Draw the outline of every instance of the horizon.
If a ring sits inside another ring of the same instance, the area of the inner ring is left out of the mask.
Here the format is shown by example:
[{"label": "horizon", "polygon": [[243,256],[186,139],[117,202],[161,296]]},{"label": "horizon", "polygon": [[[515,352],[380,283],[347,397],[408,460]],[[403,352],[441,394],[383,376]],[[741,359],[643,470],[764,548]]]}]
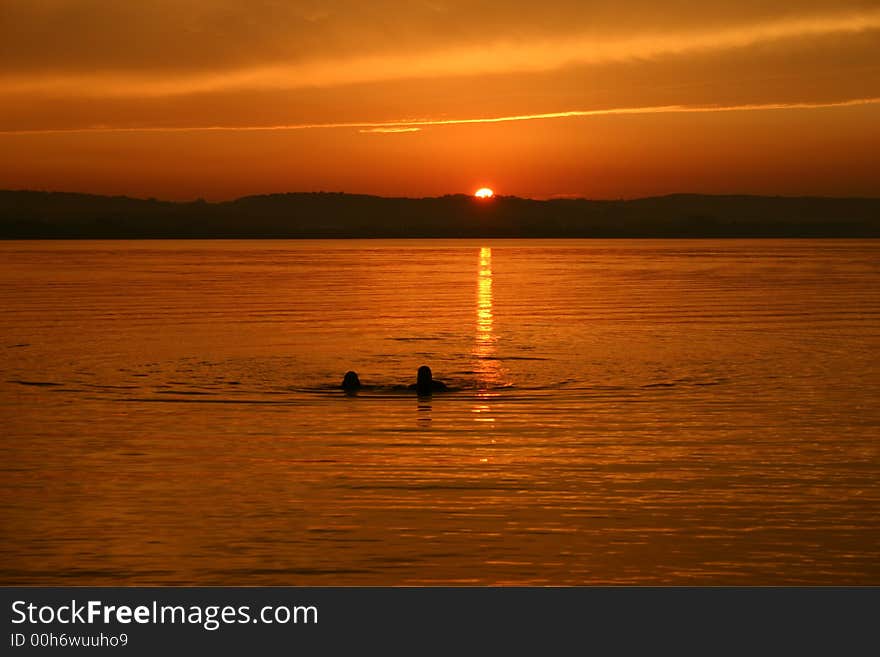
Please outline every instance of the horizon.
[{"label": "horizon", "polygon": [[0,191],[0,238],[81,238],[238,237],[243,238],[394,237],[398,238],[501,237],[527,238],[680,237],[880,237],[880,198],[838,197],[673,194],[635,199],[536,199],[499,195],[484,187],[471,194],[450,194],[432,197],[394,197],[333,192],[293,192],[247,196],[215,202],[203,200],[171,201],[154,198],[31,191]]},{"label": "horizon", "polygon": [[0,188],[48,189],[139,198],[226,200],[287,190],[346,189],[346,193],[409,198],[428,198],[486,186],[519,198],[635,199],[685,193],[718,195],[872,197],[880,187],[880,66],[880,9],[865,0],[785,0],[773,4],[719,0],[696,7],[683,1],[659,4],[653,1],[514,3],[440,1],[416,5],[390,0],[365,6],[351,0],[312,4],[198,0],[127,5],[101,0],[87,4],[55,0],[11,3],[5,8],[0,86]]},{"label": "horizon", "polygon": [[0,193],[23,193],[73,195],[123,199],[138,201],[183,204],[201,203],[219,205],[249,198],[306,195],[327,195],[378,198],[378,199],[419,201],[461,197],[471,199],[478,203],[488,204],[505,199],[540,202],[566,201],[603,202],[634,202],[657,199],[666,199],[679,197],[730,198],[813,200],[858,200],[869,201],[880,200],[880,195],[847,196],[806,194],[792,195],[780,194],[718,193],[702,193],[682,191],[646,196],[607,198],[576,196],[531,197],[496,192],[490,199],[477,199],[473,192],[450,192],[425,196],[390,195],[348,191],[324,190],[295,190],[262,192],[231,197],[213,199],[202,196],[182,198],[162,198],[154,196],[139,196],[127,194],[114,194],[56,189],[0,188]]}]

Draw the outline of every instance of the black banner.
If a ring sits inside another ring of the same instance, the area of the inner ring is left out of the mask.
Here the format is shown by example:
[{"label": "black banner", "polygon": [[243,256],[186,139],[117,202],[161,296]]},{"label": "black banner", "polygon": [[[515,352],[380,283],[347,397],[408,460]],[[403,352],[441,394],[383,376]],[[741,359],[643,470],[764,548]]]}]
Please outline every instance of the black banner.
[{"label": "black banner", "polygon": [[647,650],[716,652],[720,648],[762,653],[788,654],[800,648],[838,654],[860,652],[876,645],[875,629],[880,588],[273,588],[6,588],[2,589],[6,635],[4,654],[73,650],[131,654],[239,654],[253,650],[260,654],[418,654],[440,650],[463,654],[642,653]]}]

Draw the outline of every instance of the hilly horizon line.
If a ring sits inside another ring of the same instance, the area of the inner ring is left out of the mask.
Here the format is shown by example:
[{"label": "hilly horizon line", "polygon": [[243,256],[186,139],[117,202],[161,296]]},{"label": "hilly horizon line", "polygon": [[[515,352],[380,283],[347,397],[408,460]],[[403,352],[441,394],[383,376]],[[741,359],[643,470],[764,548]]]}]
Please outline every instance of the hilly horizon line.
[{"label": "hilly horizon line", "polygon": [[581,201],[595,203],[624,203],[664,199],[689,198],[724,199],[779,199],[835,201],[871,201],[880,200],[880,195],[875,196],[787,194],[727,193],[675,192],[642,196],[608,198],[561,195],[546,197],[534,197],[495,193],[491,199],[477,199],[472,193],[460,192],[451,192],[446,194],[421,196],[387,195],[368,193],[324,190],[271,192],[247,194],[223,200],[210,200],[200,197],[186,200],[161,198],[153,196],[137,196],[126,194],[112,194],[59,190],[25,189],[0,189],[0,194],[28,194],[85,197],[185,205],[194,204],[223,205],[249,199],[289,197],[294,196],[329,196],[391,200],[421,201],[457,198],[467,198],[483,204],[488,204],[503,199],[541,203]]},{"label": "hilly horizon line", "polygon": [[681,237],[880,237],[880,198],[676,194],[625,200],[598,200],[582,198],[533,199],[511,196],[479,199],[465,193],[433,197],[388,197],[340,192],[293,192],[244,196],[230,201],[168,201],[68,192],[0,191],[0,239],[86,238],[276,238],[281,239],[332,238],[599,238],[611,237],[648,238]]}]

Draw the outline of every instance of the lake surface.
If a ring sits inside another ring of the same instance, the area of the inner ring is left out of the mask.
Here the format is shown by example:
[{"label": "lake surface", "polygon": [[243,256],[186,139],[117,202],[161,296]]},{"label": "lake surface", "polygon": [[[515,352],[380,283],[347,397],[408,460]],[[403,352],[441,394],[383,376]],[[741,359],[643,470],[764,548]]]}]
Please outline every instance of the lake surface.
[{"label": "lake surface", "polygon": [[[0,584],[192,584],[880,584],[880,241],[604,241],[260,241],[0,242],[0,528]],[[423,363],[454,390],[421,398],[397,387],[412,382]],[[350,368],[370,387],[352,397],[335,388]]]}]

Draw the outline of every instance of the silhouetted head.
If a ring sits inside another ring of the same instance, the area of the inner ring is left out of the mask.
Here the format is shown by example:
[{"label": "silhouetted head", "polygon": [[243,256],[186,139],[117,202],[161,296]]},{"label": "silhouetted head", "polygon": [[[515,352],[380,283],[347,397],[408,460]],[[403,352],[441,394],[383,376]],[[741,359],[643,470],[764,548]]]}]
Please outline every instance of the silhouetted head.
[{"label": "silhouetted head", "polygon": [[361,388],[361,383],[358,376],[356,372],[352,371],[349,371],[345,373],[341,387],[345,390],[355,390]]},{"label": "silhouetted head", "polygon": [[432,374],[430,367],[424,365],[419,368],[417,374],[417,384],[420,388],[425,387],[430,388],[432,384],[433,379]]}]

